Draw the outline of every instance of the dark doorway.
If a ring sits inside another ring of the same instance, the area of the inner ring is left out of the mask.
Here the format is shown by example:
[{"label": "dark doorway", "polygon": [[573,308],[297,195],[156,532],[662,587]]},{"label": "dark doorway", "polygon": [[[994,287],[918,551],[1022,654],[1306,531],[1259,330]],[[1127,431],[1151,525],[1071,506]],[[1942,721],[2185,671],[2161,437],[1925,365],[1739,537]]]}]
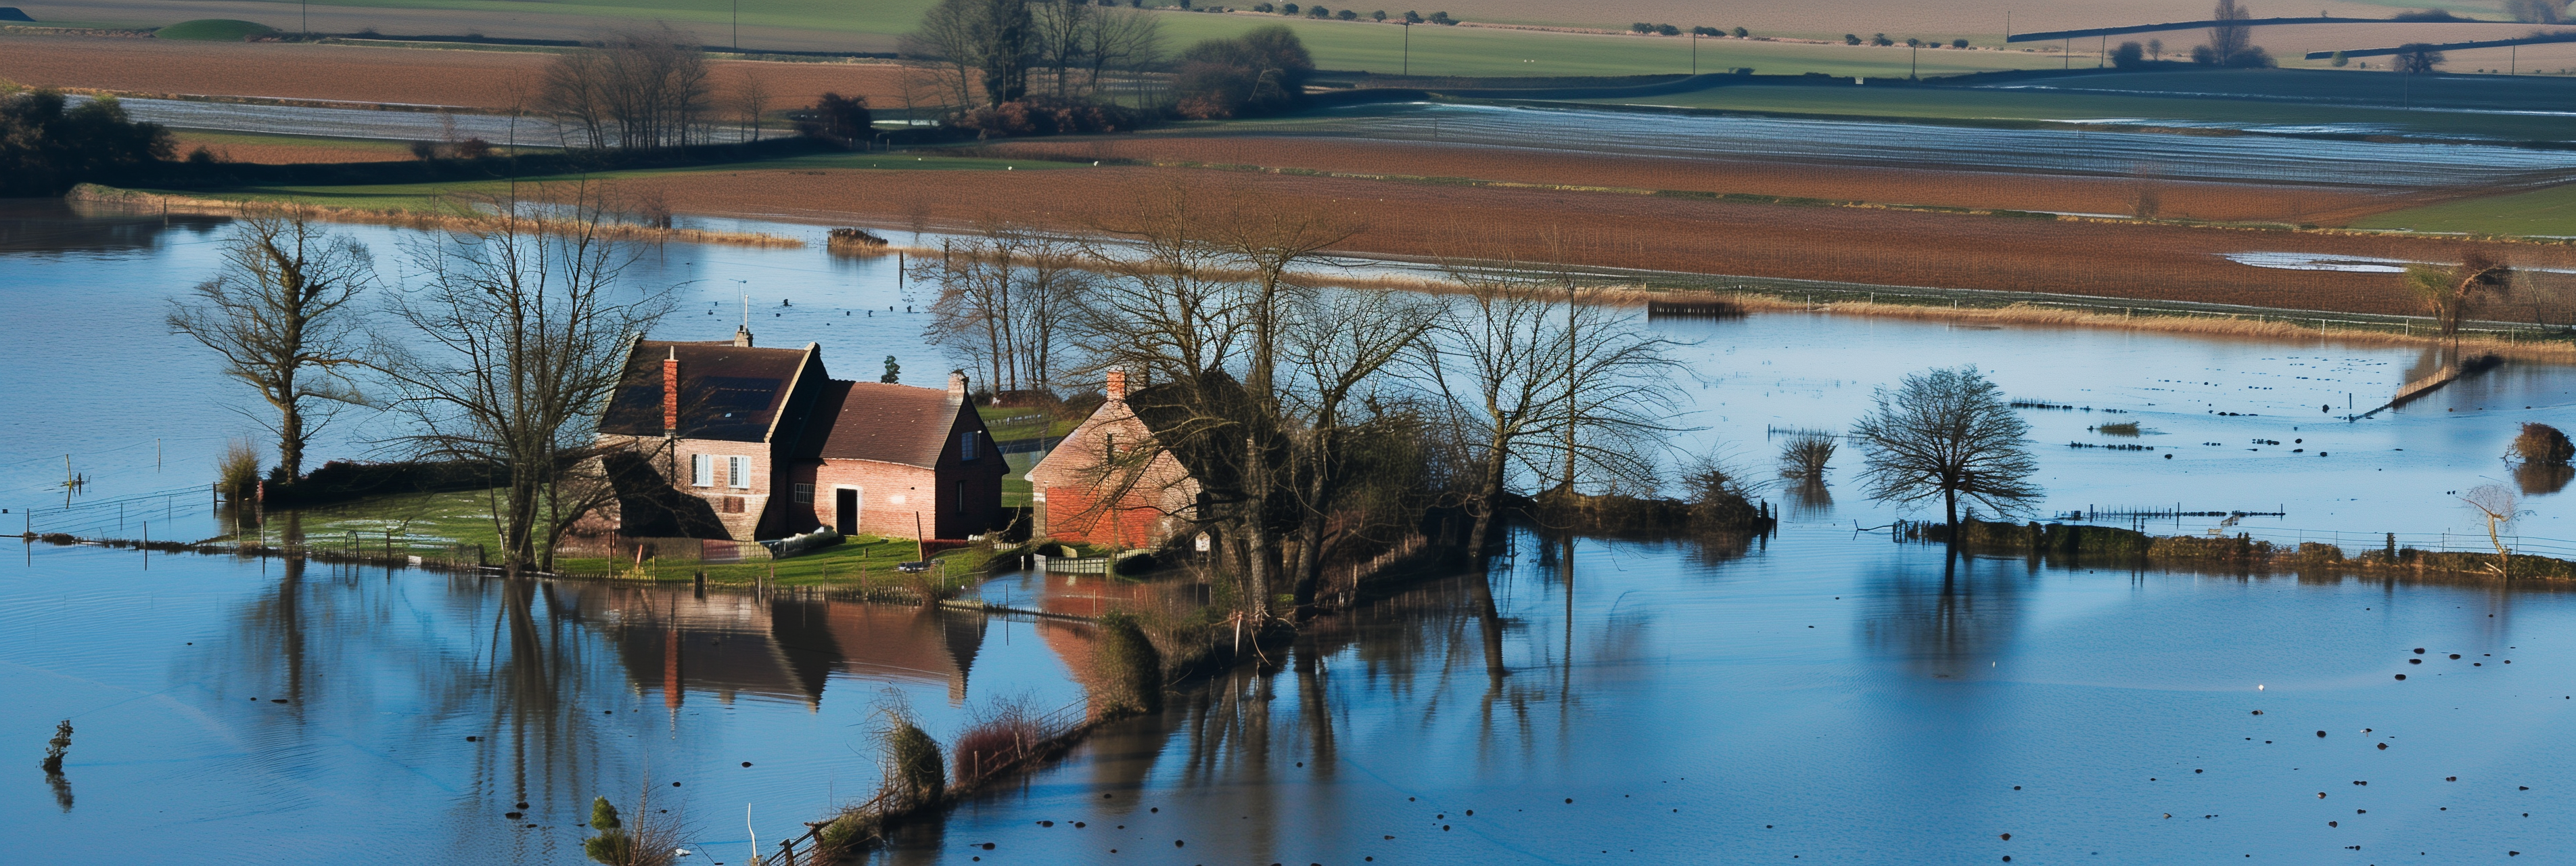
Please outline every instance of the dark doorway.
[{"label": "dark doorway", "polygon": [[858,534],[859,518],[859,491],[852,489],[842,488],[835,491],[835,527],[837,532],[846,537]]}]

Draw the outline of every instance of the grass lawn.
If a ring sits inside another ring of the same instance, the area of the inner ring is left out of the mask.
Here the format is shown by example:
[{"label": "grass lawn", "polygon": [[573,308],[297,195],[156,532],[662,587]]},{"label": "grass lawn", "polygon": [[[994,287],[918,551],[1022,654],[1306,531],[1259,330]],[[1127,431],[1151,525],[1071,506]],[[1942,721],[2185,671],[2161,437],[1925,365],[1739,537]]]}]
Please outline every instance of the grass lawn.
[{"label": "grass lawn", "polygon": [[[1088,166],[1060,162],[942,157],[919,157],[881,153],[822,153],[779,159],[676,168],[609,171],[582,176],[568,175],[519,178],[522,184],[582,180],[608,181],[680,174],[754,170],[769,171],[821,170],[953,171],[1062,170]],[[461,194],[490,194],[502,191],[509,181],[485,180],[413,184],[286,186],[243,187],[212,191],[148,190],[159,193],[240,201],[294,201],[319,205],[386,211],[437,211],[447,209],[445,196]]]},{"label": "grass lawn", "polygon": [[2576,235],[2576,183],[2507,195],[2470,199],[2379,214],[2354,222],[2354,228],[2405,229],[2421,232],[2465,232],[2481,234],[2566,237]]},{"label": "grass lawn", "polygon": [[[329,548],[352,544],[367,555],[382,555],[389,547],[396,555],[449,556],[453,545],[484,545],[487,553],[499,545],[489,515],[489,499],[483,491],[377,497],[296,512],[272,512],[267,528],[271,542],[290,525],[297,527],[310,547]],[[912,578],[894,570],[895,564],[918,560],[918,549],[912,540],[856,535],[843,544],[774,562],[756,548],[741,562],[701,562],[693,540],[650,540],[656,551],[639,572],[629,552],[617,557],[614,567],[617,577],[686,582],[703,570],[711,583],[743,584],[772,579],[776,585],[864,588],[910,588]],[[942,580],[960,586],[972,585],[991,553],[977,548],[944,550],[933,558],[944,563]],[[560,555],[555,562],[558,575],[598,577],[609,575],[612,563],[601,551],[588,556]],[[633,540],[624,540],[624,551],[633,551]],[[462,555],[470,561],[475,553],[469,546]]]},{"label": "grass lawn", "polygon": [[[2564,139],[2576,133],[2564,118],[2526,115],[2413,111],[2393,107],[2315,104],[2247,99],[2013,89],[1937,87],[1892,87],[1758,86],[1725,87],[1637,99],[1633,103],[1756,112],[1974,121],[2096,121],[2205,123],[2256,126],[2354,125],[2426,135],[2476,135],[2514,141]],[[2362,83],[2381,83],[2375,75]]]}]

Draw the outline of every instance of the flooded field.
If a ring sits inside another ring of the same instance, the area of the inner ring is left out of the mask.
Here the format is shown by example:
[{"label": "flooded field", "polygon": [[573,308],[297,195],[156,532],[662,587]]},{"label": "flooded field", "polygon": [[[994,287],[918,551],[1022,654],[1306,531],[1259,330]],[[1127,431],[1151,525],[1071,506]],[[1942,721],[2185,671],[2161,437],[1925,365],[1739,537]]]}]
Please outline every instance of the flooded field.
[{"label": "flooded field", "polygon": [[[2560,591],[2286,575],[2133,573],[2017,559],[1955,560],[1860,529],[1904,516],[1858,495],[1847,450],[1822,493],[1771,489],[1786,518],[1778,537],[1732,545],[1516,538],[1488,618],[1464,579],[1440,579],[1308,630],[1268,674],[1247,670],[1180,694],[1163,716],[1120,723],[1055,767],[901,839],[886,863],[1651,862],[2375,862],[2566,861],[2576,749],[2554,734],[2576,718],[2576,610]],[[59,786],[30,766],[1,790],[19,846],[58,858],[247,861],[575,864],[589,798],[651,799],[683,816],[694,861],[734,863],[874,787],[879,709],[901,699],[944,741],[997,697],[1051,710],[1078,700],[1079,628],[814,599],[493,579],[34,544],[0,577],[0,719],[28,760],[57,719],[79,727]],[[1846,428],[1877,388],[1922,367],[1975,362],[2030,407],[2046,513],[2128,509],[2285,511],[2225,528],[2275,540],[2474,548],[2468,515],[2447,492],[2510,475],[2498,458],[2519,421],[2565,418],[2576,388],[2566,368],[2512,365],[2356,422],[2433,362],[2419,350],[1778,314],[1730,320],[1652,319],[1646,326],[1685,345],[1676,446],[1765,474],[1781,430]],[[202,353],[160,327],[166,301],[211,273],[219,219],[80,218],[51,203],[12,203],[0,217],[0,295],[32,330],[1,356],[27,410],[0,415],[0,507],[61,503],[64,455],[90,482],[73,510],[28,519],[37,530],[114,534],[121,521],[156,520],[156,539],[212,534],[199,499],[224,438],[256,432]],[[657,337],[721,339],[747,316],[762,345],[820,344],[838,376],[856,376],[890,353],[925,381],[949,365],[921,341],[928,296],[898,283],[894,261],[831,258],[816,226],[711,221],[809,239],[805,250],[672,246],[649,250],[629,276],[683,291],[682,310]],[[1153,591],[1097,578],[1008,574],[981,588],[986,600],[1080,614]],[[2576,555],[2561,479],[2526,484],[2525,550]],[[318,457],[388,456],[384,422],[352,412],[326,431]],[[402,232],[349,226],[400,280]],[[2157,532],[2202,533],[2219,517],[2147,522]],[[2137,422],[2136,437],[2103,435],[2108,421]]]},{"label": "flooded field", "polygon": [[1273,673],[1245,672],[1174,698],[1162,716],[1119,724],[1019,790],[972,800],[942,826],[910,835],[880,863],[1000,863],[1979,863],[2391,863],[2552,862],[2569,858],[2576,749],[2550,733],[2576,719],[2576,600],[2562,594],[2303,578],[2112,572],[1986,558],[1945,565],[1938,549],[1857,543],[1825,526],[1801,525],[1744,557],[1683,545],[1577,542],[1570,552],[1526,535],[1496,585],[1504,674],[1493,677],[1480,650],[1481,610],[1464,582],[1435,583],[1305,634]]},{"label": "flooded field", "polygon": [[1351,107],[1281,127],[1315,134],[1623,155],[1708,159],[1751,158],[1836,165],[2214,181],[2316,184],[2331,187],[2401,188],[2484,184],[2563,176],[2576,168],[2576,154],[2501,146],[2348,141],[2250,135],[2210,136],[2047,129],[2003,129],[1907,123],[1744,116],[1699,116],[1552,108],[1417,104]]},{"label": "flooded field", "polygon": [[[1656,319],[1646,326],[1685,344],[1675,351],[1690,371],[1674,419],[1681,451],[1720,454],[1757,477],[1770,466],[1781,429],[1843,430],[1864,411],[1874,389],[1927,366],[1978,363],[2016,399],[2085,409],[2028,411],[2047,495],[2042,514],[2113,508],[2288,512],[2281,518],[2247,518],[2245,530],[2372,547],[2393,531],[2402,543],[2435,548],[2473,524],[2449,493],[2508,475],[2500,456],[2521,421],[2560,418],[2576,401],[2576,370],[2512,364],[2360,423],[2343,418],[2375,408],[2435,364],[2430,352],[2415,349],[2265,342],[2077,329],[2000,329],[1925,321],[1782,314],[1731,320]],[[64,456],[92,484],[79,502],[165,495],[120,514],[93,507],[38,529],[81,532],[162,513],[178,539],[213,535],[211,524],[187,522],[225,440],[257,431],[201,349],[161,327],[167,300],[211,274],[221,221],[207,218],[76,219],[56,204],[26,204],[0,223],[0,289],[35,332],[5,352],[43,411],[0,415],[0,508],[61,505]],[[672,338],[726,339],[746,316],[763,346],[816,343],[839,376],[870,372],[885,354],[926,378],[950,364],[921,337],[931,296],[899,283],[895,260],[835,258],[823,250],[821,226],[706,220],[705,227],[769,232],[807,239],[802,250],[679,245],[650,248],[628,273],[635,284],[677,286],[683,302],[664,328]],[[385,420],[353,410],[326,426],[316,453],[333,458],[391,457]],[[2542,483],[2520,530],[2533,545],[2576,536],[2556,489]],[[1839,484],[1855,457],[1835,463],[1829,519],[1879,526],[1898,516]],[[402,230],[347,226],[374,251],[389,282],[407,276]],[[2138,438],[2106,437],[2089,429],[2116,420],[2142,424]],[[2147,445],[2153,452],[2066,447],[2074,443]],[[2196,534],[2197,523],[2161,529]]]}]

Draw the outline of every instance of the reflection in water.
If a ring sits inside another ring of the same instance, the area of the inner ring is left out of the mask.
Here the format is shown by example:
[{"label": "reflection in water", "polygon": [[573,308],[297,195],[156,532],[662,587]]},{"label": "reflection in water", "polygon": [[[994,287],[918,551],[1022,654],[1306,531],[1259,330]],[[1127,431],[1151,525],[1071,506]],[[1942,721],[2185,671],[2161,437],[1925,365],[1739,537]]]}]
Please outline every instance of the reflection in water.
[{"label": "reflection in water", "polygon": [[1830,517],[1834,506],[1833,498],[1826,484],[1820,479],[1809,478],[1785,489],[1793,520],[1820,520]]},{"label": "reflection in water", "polygon": [[229,222],[226,217],[146,212],[118,205],[95,203],[67,203],[59,199],[0,199],[0,253],[32,252],[55,253],[103,253],[153,249],[161,244],[163,235],[176,229],[201,236]]},{"label": "reflection in water", "polygon": [[[1993,669],[1993,660],[2008,654],[2020,613],[2020,582],[2032,574],[2016,576],[2009,562],[1975,559],[1953,552],[1943,556],[1938,582],[1909,568],[1896,568],[1878,578],[1878,595],[1888,602],[1886,613],[1863,624],[1873,646],[1890,657],[1903,659],[1916,675],[1937,679],[1971,679]],[[2036,572],[2039,563],[2032,561],[2028,572]],[[1986,668],[1975,665],[1979,660],[1991,663]]]},{"label": "reflection in water", "polygon": [[2576,476],[2576,467],[2530,462],[2523,462],[2516,466],[2513,473],[2517,484],[2524,495],[2547,495],[2561,492]]}]

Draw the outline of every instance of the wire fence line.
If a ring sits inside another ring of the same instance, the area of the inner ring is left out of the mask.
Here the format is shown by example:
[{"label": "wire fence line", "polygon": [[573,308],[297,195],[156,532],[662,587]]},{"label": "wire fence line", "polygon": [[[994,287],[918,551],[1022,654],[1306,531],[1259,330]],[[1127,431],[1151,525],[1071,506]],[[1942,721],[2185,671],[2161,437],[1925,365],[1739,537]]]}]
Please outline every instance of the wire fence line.
[{"label": "wire fence line", "polygon": [[63,534],[79,538],[103,539],[111,537],[125,538],[127,532],[139,532],[145,522],[156,521],[175,523],[178,519],[212,514],[220,506],[213,485],[176,488],[99,500],[75,501],[65,506],[40,506],[23,509],[20,531],[37,535]]}]

